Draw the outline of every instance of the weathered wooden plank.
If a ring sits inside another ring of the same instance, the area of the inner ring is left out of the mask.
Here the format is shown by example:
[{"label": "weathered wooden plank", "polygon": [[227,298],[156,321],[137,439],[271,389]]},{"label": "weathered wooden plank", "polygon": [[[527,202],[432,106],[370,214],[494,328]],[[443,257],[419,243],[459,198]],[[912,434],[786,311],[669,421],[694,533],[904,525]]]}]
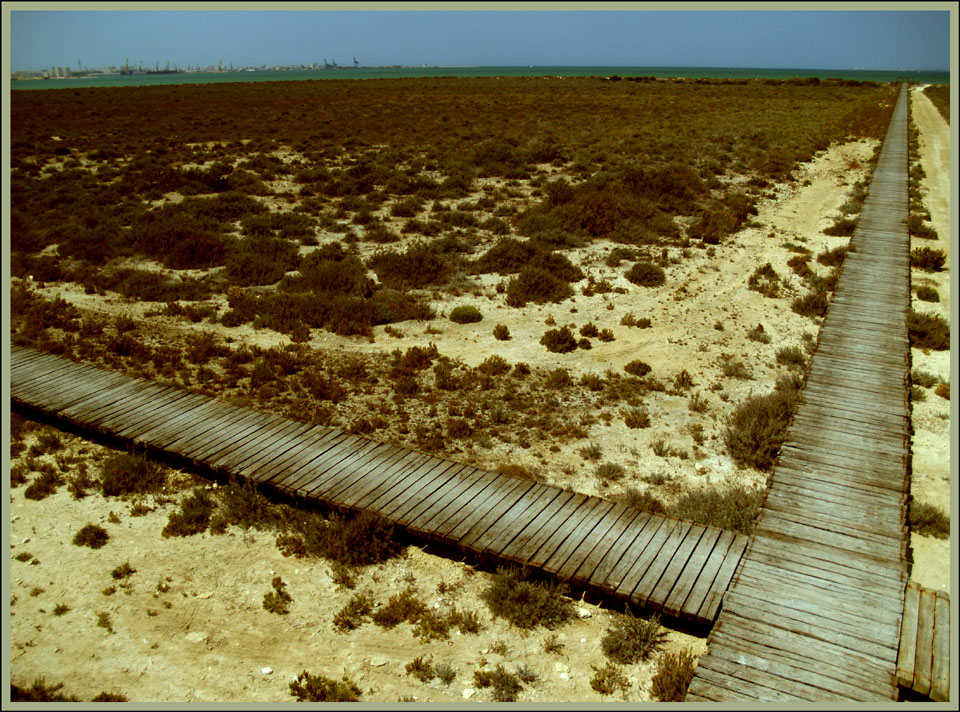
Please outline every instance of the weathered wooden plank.
[{"label": "weathered wooden plank", "polygon": [[776,491],[784,496],[809,497],[817,501],[840,504],[845,502],[849,505],[854,504],[857,511],[879,518],[896,520],[905,509],[906,495],[892,490],[881,490],[877,488],[870,490],[830,481],[828,476],[817,473],[799,473],[791,468],[778,466],[771,477],[771,490],[775,487]]},{"label": "weathered wooden plank", "polygon": [[484,533],[472,540],[461,540],[461,545],[479,554],[486,554],[487,550],[502,536],[515,536],[554,500],[561,493],[559,488],[542,484],[538,484],[529,490]]},{"label": "weathered wooden plank", "polygon": [[295,467],[290,467],[278,472],[269,480],[270,484],[289,492],[295,491],[298,486],[315,477],[319,474],[319,470],[325,461],[336,454],[355,446],[360,441],[358,437],[339,430],[335,430],[321,439],[306,453],[297,459]]},{"label": "weathered wooden plank", "polygon": [[[679,618],[685,602],[691,594],[696,583],[701,577],[705,565],[713,549],[720,537],[722,530],[715,527],[706,527],[687,557],[682,569],[678,574],[669,570],[665,576],[675,578],[675,584],[663,601],[662,608],[665,614]],[[663,595],[658,592],[657,596]]]},{"label": "weathered wooden plank", "polygon": [[440,465],[420,477],[402,492],[396,495],[390,503],[382,506],[381,511],[383,515],[392,519],[401,516],[418,502],[432,493],[453,477],[468,468],[460,463],[450,463],[449,467],[447,462],[441,461]]},{"label": "weathered wooden plank", "polygon": [[720,533],[715,544],[706,554],[706,558],[697,577],[685,599],[682,603],[678,601],[674,602],[673,609],[679,611],[680,616],[688,620],[694,620],[698,618],[698,613],[708,595],[713,588],[716,577],[731,547],[737,538],[734,532],[727,530]]},{"label": "weathered wooden plank", "polygon": [[579,548],[588,549],[592,540],[594,529],[612,509],[615,504],[600,499],[597,504],[569,534],[563,542],[550,557],[545,560],[542,566],[542,570],[549,574],[555,575],[559,570]]},{"label": "weathered wooden plank", "polygon": [[[782,499],[774,495],[764,508],[764,528],[770,528],[773,521],[783,522],[812,527],[859,540],[876,554],[886,551],[888,555],[899,558],[905,539],[906,527],[898,526],[895,531],[888,527],[884,532],[864,518],[854,521],[843,519],[835,514],[819,511],[827,508],[814,501],[808,501],[809,509],[804,513],[799,505],[788,506],[783,504]],[[856,513],[851,512],[851,520]]]},{"label": "weathered wooden plank", "polygon": [[561,581],[565,582],[573,580],[575,574],[592,558],[594,563],[586,565],[593,567],[585,574],[581,580],[585,582],[602,557],[622,532],[626,524],[623,520],[625,516],[636,517],[636,510],[621,503],[615,503],[603,516],[601,520],[597,522],[589,541],[578,547],[556,572],[556,577]]},{"label": "weathered wooden plank", "polygon": [[933,639],[933,657],[931,675],[931,687],[929,695],[934,701],[943,702],[949,701],[950,697],[950,607],[949,598],[944,592],[936,591],[935,620]]},{"label": "weathered wooden plank", "polygon": [[509,532],[502,535],[495,540],[484,550],[487,555],[496,555],[503,559],[516,563],[523,563],[527,560],[523,556],[528,549],[531,539],[546,526],[555,516],[558,512],[562,511],[573,498],[574,493],[569,491],[561,491],[545,508],[517,533]]},{"label": "weathered wooden plank", "polygon": [[474,527],[479,527],[482,533],[493,521],[489,516],[490,512],[496,512],[501,510],[506,502],[508,509],[518,498],[534,484],[531,480],[521,480],[514,478],[503,478],[496,481],[473,500],[470,507],[466,507],[441,526],[445,538],[459,546],[462,538],[470,534]]},{"label": "weathered wooden plank", "polygon": [[457,477],[450,480],[428,497],[420,500],[413,506],[407,509],[396,521],[413,532],[422,532],[428,537],[447,519],[464,507],[469,507],[472,499],[498,479],[493,473],[485,473],[471,469],[462,471]]},{"label": "weathered wooden plank", "polygon": [[[650,567],[660,550],[682,523],[677,520],[663,518],[662,524],[644,544],[642,551],[638,551],[633,563],[625,572],[614,592],[616,596],[630,600],[633,590]],[[689,521],[682,524],[689,525]]]},{"label": "weathered wooden plank", "polygon": [[710,621],[715,619],[724,595],[727,591],[731,580],[750,540],[745,535],[737,535],[731,544],[724,558],[709,590],[696,614],[700,619]]},{"label": "weathered wooden plank", "polygon": [[[136,444],[148,444],[161,449],[169,449],[170,445],[189,436],[204,427],[204,416],[218,411],[216,402],[202,397],[189,394],[175,417],[167,419],[162,419],[152,426],[132,438]],[[208,427],[213,427],[213,423],[208,423]]]},{"label": "weathered wooden plank", "polygon": [[598,537],[594,546],[580,563],[576,565],[576,569],[572,568],[573,560],[564,565],[558,573],[558,577],[562,580],[570,580],[573,585],[584,586],[592,579],[601,562],[613,548],[632,522],[643,514],[640,510],[619,504],[607,516],[607,521],[616,516],[615,521]]},{"label": "weathered wooden plank", "polygon": [[710,655],[753,671],[753,680],[761,684],[776,685],[779,690],[804,697],[809,700],[819,702],[852,700],[857,701],[876,701],[876,694],[872,687],[859,687],[814,671],[785,663],[772,656],[759,655],[739,648],[733,649],[720,645],[711,645],[709,651]]},{"label": "weathered wooden plank", "polygon": [[522,499],[523,495],[536,486],[535,481],[512,478],[506,478],[514,480],[512,488],[497,502],[491,506],[470,526],[471,522],[468,520],[463,523],[459,529],[451,532],[451,538],[457,539],[459,547],[470,550],[478,551],[472,544],[497,522],[500,517]]},{"label": "weathered wooden plank", "polygon": [[413,451],[411,451],[400,460],[386,468],[379,478],[359,483],[348,491],[339,494],[341,505],[354,509],[362,509],[364,501],[369,497],[373,498],[384,488],[392,487],[404,477],[430,460],[429,456]]},{"label": "weathered wooden plank", "polygon": [[180,412],[180,399],[168,405],[166,409],[153,407],[155,393],[145,390],[122,401],[113,403],[110,408],[102,410],[97,416],[87,418],[86,423],[102,432],[108,432],[120,437],[135,438],[149,428],[151,424],[170,417],[174,413]]},{"label": "weathered wooden plank", "polygon": [[[682,584],[688,593],[696,576],[682,576],[691,558],[701,539],[707,532],[707,527],[699,524],[693,524],[668,562],[658,582],[643,605],[648,605],[651,601],[665,610],[666,603],[673,591]],[[634,592],[634,596],[638,597],[644,585],[642,580],[640,585]]]},{"label": "weathered wooden plank", "polygon": [[358,447],[342,450],[342,457],[336,459],[331,458],[321,473],[307,484],[302,484],[297,489],[299,495],[306,497],[313,497],[328,500],[329,487],[337,482],[344,471],[364,462],[366,458],[376,453],[380,444],[373,441],[363,440]]},{"label": "weathered wooden plank", "polygon": [[542,521],[540,516],[520,533],[504,553],[506,558],[522,565],[536,566],[533,562],[535,555],[545,556],[539,551],[555,534],[560,528],[574,519],[583,504],[587,503],[588,497],[574,492],[571,497],[561,500],[559,497],[557,507],[550,505],[546,511],[552,515]]},{"label": "weathered wooden plank", "polygon": [[343,499],[342,495],[364,482],[381,480],[388,468],[410,453],[408,451],[388,444],[386,447],[379,450],[376,456],[368,460],[366,464],[358,467],[351,477],[344,478],[341,482],[329,489],[328,498],[338,503],[342,503]]},{"label": "weathered wooden plank", "polygon": [[[761,702],[811,701],[815,699],[807,689],[796,695],[799,686],[786,681],[722,659],[709,654],[700,657],[695,674],[719,685],[736,686],[736,692],[754,697]],[[783,688],[789,688],[792,692],[786,692]]]},{"label": "weathered wooden plank", "polygon": [[772,533],[780,534],[846,551],[853,552],[863,557],[868,557],[878,564],[894,568],[899,567],[901,551],[899,546],[893,548],[860,538],[819,528],[813,524],[805,525],[780,518],[767,517],[766,514],[755,529],[756,535]]},{"label": "weathered wooden plank", "polygon": [[368,441],[356,435],[344,434],[345,436],[334,441],[314,458],[301,468],[299,476],[292,480],[284,481],[283,485],[287,489],[295,492],[301,496],[309,490],[313,484],[319,481],[332,466],[354,453]]},{"label": "weathered wooden plank", "polygon": [[919,599],[916,656],[912,688],[917,692],[923,695],[928,695],[930,691],[933,656],[933,637],[936,595],[934,590],[921,587]]},{"label": "weathered wooden plank", "polygon": [[[363,439],[351,451],[348,457],[342,458],[325,470],[322,477],[314,480],[309,488],[300,487],[306,496],[320,497],[327,501],[331,501],[332,492],[337,489],[342,478],[350,475],[353,470],[366,464],[369,458],[384,454],[390,450],[391,446]],[[269,464],[275,458],[280,457],[294,447],[301,436],[296,430],[291,433],[280,433],[275,441],[264,449],[264,453],[242,463],[237,463],[235,467],[252,475],[264,464]]]},{"label": "weathered wooden plank", "polygon": [[268,414],[242,409],[225,408],[221,412],[210,415],[210,419],[216,422],[216,427],[198,432],[195,437],[181,440],[175,447],[183,454],[197,461],[202,461],[215,468],[220,465],[219,461],[221,456],[233,453],[248,444],[250,440],[258,440],[285,426],[284,421]]},{"label": "weathered wooden plank", "polygon": [[394,498],[404,491],[421,477],[441,466],[445,469],[452,467],[455,463],[447,462],[428,455],[426,459],[401,468],[388,479],[372,488],[369,492],[364,493],[352,506],[363,509],[369,509],[380,512],[381,508],[390,504]]},{"label": "weathered wooden plank", "polygon": [[[639,579],[630,596],[630,600],[636,605],[645,606],[651,603],[662,604],[666,597],[666,593],[662,598],[651,600],[653,592],[661,581],[665,572],[681,547],[694,525],[691,521],[681,520],[671,534],[664,542],[660,550],[654,557]],[[673,581],[667,581],[667,594],[672,587]]]},{"label": "weathered wooden plank", "polygon": [[[72,421],[89,427],[96,426],[102,417],[124,407],[129,408],[134,407],[135,403],[124,403],[125,399],[128,394],[147,391],[146,384],[141,382],[140,387],[134,389],[118,387],[66,407],[59,415]],[[177,389],[167,388],[161,388],[153,384],[153,403],[158,411],[162,409],[170,413],[179,412],[176,408],[182,406],[186,393]]]},{"label": "weathered wooden plank", "polygon": [[270,447],[263,447],[261,453],[254,453],[249,456],[239,457],[228,466],[237,474],[246,478],[259,479],[262,470],[270,466],[278,460],[283,460],[293,452],[297,452],[309,435],[314,426],[310,423],[298,421],[291,421],[290,429],[283,431]]},{"label": "weathered wooden plank", "polygon": [[257,474],[257,480],[266,483],[270,483],[284,479],[297,471],[299,467],[307,462],[318,454],[318,450],[337,437],[338,433],[343,432],[331,427],[315,425],[311,431],[306,435],[298,448],[290,452],[286,456],[275,460],[261,469]]}]

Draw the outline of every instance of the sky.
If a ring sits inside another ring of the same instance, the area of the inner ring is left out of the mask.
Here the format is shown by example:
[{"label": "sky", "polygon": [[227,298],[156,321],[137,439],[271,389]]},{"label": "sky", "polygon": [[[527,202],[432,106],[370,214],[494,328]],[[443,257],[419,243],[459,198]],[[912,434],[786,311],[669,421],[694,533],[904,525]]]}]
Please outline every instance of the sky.
[{"label": "sky", "polygon": [[[27,71],[59,66],[93,68],[124,64],[202,66],[233,63],[233,67],[322,63],[326,58],[345,66],[357,58],[362,66],[407,65],[454,66],[666,66],[764,68],[946,70],[950,67],[950,11],[765,11],[543,10],[421,11],[417,10],[199,11],[35,10],[39,7],[61,7],[51,3],[3,3],[9,11],[10,70]],[[476,7],[555,7],[549,3],[472,3]],[[643,7],[637,3],[612,3],[616,7]],[[209,3],[178,6],[210,7]]]}]

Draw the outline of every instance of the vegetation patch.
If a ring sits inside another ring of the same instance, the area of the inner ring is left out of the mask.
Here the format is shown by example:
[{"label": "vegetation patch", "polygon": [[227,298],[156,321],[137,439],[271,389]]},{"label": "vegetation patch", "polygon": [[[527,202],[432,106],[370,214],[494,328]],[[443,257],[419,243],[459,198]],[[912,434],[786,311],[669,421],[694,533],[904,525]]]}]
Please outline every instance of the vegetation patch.
[{"label": "vegetation patch", "polygon": [[559,627],[573,616],[573,605],[564,598],[566,591],[564,585],[534,580],[526,572],[515,569],[500,568],[492,578],[488,587],[481,593],[481,597],[487,605],[494,616],[503,618],[520,629],[530,629],[541,626],[551,629]]}]

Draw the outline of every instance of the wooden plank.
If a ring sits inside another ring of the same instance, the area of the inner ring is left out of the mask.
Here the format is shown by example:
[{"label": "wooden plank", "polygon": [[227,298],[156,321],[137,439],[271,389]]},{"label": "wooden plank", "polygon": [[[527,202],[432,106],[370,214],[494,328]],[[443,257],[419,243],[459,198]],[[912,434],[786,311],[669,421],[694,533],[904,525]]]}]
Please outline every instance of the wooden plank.
[{"label": "wooden plank", "polygon": [[216,402],[189,393],[179,406],[177,415],[168,419],[162,419],[149,429],[133,437],[135,443],[147,443],[159,448],[167,449],[176,441],[184,438],[197,427],[197,421],[203,421],[205,415],[216,412]]},{"label": "wooden plank", "polygon": [[278,459],[258,473],[258,479],[262,482],[271,484],[282,481],[293,474],[302,466],[318,455],[321,450],[326,444],[335,440],[343,432],[334,428],[325,426],[315,426],[308,436],[304,439],[301,449],[297,452],[291,452],[288,457]]},{"label": "wooden plank", "polygon": [[319,469],[325,461],[334,455],[352,447],[359,441],[359,437],[340,431],[336,431],[329,437],[325,437],[312,448],[309,452],[304,454],[303,458],[298,458],[298,464],[289,471],[280,472],[270,480],[270,484],[286,491],[294,491],[302,484],[318,475]]},{"label": "wooden plank", "polygon": [[344,451],[342,457],[328,461],[328,466],[324,468],[322,473],[306,484],[300,485],[297,489],[299,496],[314,497],[327,499],[328,488],[337,482],[344,471],[351,468],[376,452],[380,444],[365,439],[356,447]]},{"label": "wooden plank", "polygon": [[[570,533],[559,547],[544,562],[541,568],[546,573],[554,575],[560,570],[571,556],[574,556],[579,549],[589,550],[593,545],[594,530],[613,507],[614,503],[598,499],[596,506],[590,511]],[[586,556],[586,550],[582,556]]]},{"label": "wooden plank", "polygon": [[434,457],[428,456],[424,459],[404,466],[393,473],[383,482],[378,484],[369,491],[362,494],[352,506],[359,508],[379,511],[380,507],[390,503],[395,495],[408,487],[430,471],[440,466],[450,467],[453,463],[446,463]]},{"label": "wooden plank", "polygon": [[358,467],[352,477],[343,479],[336,487],[331,487],[329,495],[330,499],[339,503],[343,501],[342,494],[370,480],[379,481],[389,468],[404,457],[410,454],[410,451],[387,444],[378,452],[377,456],[369,460],[363,465]]},{"label": "wooden plank", "polygon": [[821,674],[822,669],[817,671],[811,671],[801,667],[784,663],[775,657],[769,657],[749,652],[740,648],[732,649],[722,645],[711,645],[709,651],[711,656],[752,670],[754,679],[759,683],[776,685],[777,689],[799,695],[816,702],[839,701],[851,700],[856,701],[876,701],[876,693],[871,687],[861,687]]},{"label": "wooden plank", "polygon": [[577,494],[549,521],[545,527],[528,541],[528,548],[524,555],[526,559],[526,565],[537,568],[541,567],[545,562],[563,542],[573,529],[599,504],[601,500],[578,494]]},{"label": "wooden plank", "polygon": [[[154,436],[154,441],[158,447],[175,452],[180,453],[182,445],[190,446],[198,441],[207,442],[211,436],[224,426],[227,415],[222,403],[212,400],[201,403],[184,415],[187,417],[169,425],[160,425],[162,437]],[[149,431],[141,434],[141,438],[150,437]]]},{"label": "wooden plank", "polygon": [[494,556],[502,550],[561,495],[562,490],[554,486],[539,484],[530,490],[496,523],[474,542],[473,549],[479,554],[485,556]]},{"label": "wooden plank", "polygon": [[813,524],[805,525],[780,518],[775,519],[765,516],[754,529],[756,535],[772,533],[788,536],[849,552],[854,552],[876,564],[895,568],[900,565],[900,548],[896,549],[856,537],[830,531],[818,527]]},{"label": "wooden plank", "polygon": [[936,592],[935,619],[933,638],[933,657],[931,675],[931,687],[929,695],[932,700],[939,702],[950,701],[950,608],[949,597],[942,592]]},{"label": "wooden plank", "polygon": [[225,408],[221,407],[206,418],[214,424],[211,428],[199,428],[193,437],[186,437],[171,445],[169,449],[174,449],[186,456],[198,461],[202,460],[209,466],[215,468],[220,466],[215,454],[233,452],[248,441],[239,442],[235,439],[240,433],[251,439],[262,438],[275,429],[286,426],[282,419],[265,414],[241,409]]},{"label": "wooden plank", "polygon": [[[145,384],[141,384],[141,388],[115,388],[69,406],[62,411],[60,415],[78,423],[82,423],[88,427],[94,427],[106,414],[115,412],[128,394],[135,394],[146,390]],[[156,409],[166,409],[183,399],[186,394],[178,389],[164,388],[151,384],[155,393],[154,400]],[[126,407],[132,407],[132,403]]]},{"label": "wooden plank", "polygon": [[98,382],[114,382],[118,383],[128,380],[128,377],[102,370],[90,365],[83,365],[72,367],[65,362],[58,360],[48,365],[36,366],[29,375],[21,376],[16,382],[11,378],[11,392],[16,392],[20,398],[32,400],[46,393],[80,387],[87,387]]},{"label": "wooden plank", "polygon": [[285,488],[295,491],[298,495],[302,495],[334,465],[348,457],[364,444],[370,441],[355,435],[345,434],[345,436],[334,442],[319,455],[302,468],[295,480],[283,482]]},{"label": "wooden plank", "polygon": [[732,690],[762,702],[787,702],[812,701],[808,693],[800,695],[782,691],[782,687],[787,687],[795,691],[797,685],[780,685],[780,679],[771,680],[770,678],[748,668],[728,662],[708,653],[699,659],[695,675]]},{"label": "wooden plank", "polygon": [[933,636],[936,596],[934,590],[921,587],[920,592],[918,611],[918,627],[917,632],[916,655],[912,688],[917,692],[923,695],[928,695],[931,687],[931,680],[933,653]]},{"label": "wooden plank", "polygon": [[880,665],[874,660],[859,653],[813,638],[746,619],[725,608],[711,634],[711,646],[713,640],[731,644],[735,649],[744,642],[774,651],[766,655],[780,655],[796,661],[807,660],[813,665],[819,665],[821,669],[853,681],[865,678],[873,682],[879,694],[887,698],[896,697],[897,691],[896,681],[891,669],[887,664]]},{"label": "wooden plank", "polygon": [[414,506],[421,500],[429,496],[451,479],[469,468],[459,463],[444,463],[422,475],[402,492],[394,497],[390,503],[382,506],[382,514],[392,519],[403,515],[406,511]]},{"label": "wooden plank", "polygon": [[284,459],[292,452],[298,452],[307,440],[314,426],[308,422],[291,420],[287,429],[278,432],[273,442],[269,446],[263,445],[260,451],[249,455],[242,455],[237,452],[237,458],[228,465],[238,474],[244,477],[258,479],[261,471],[276,461]]},{"label": "wooden plank", "polygon": [[870,674],[873,670],[860,667],[854,664],[843,667],[827,663],[821,657],[811,657],[795,650],[789,644],[782,647],[775,647],[743,638],[743,631],[732,630],[728,632],[717,627],[710,635],[709,650],[714,651],[720,647],[757,656],[772,662],[796,668],[807,673],[821,674],[832,679],[848,683],[856,689],[874,691],[878,688],[876,676]]},{"label": "wooden plank", "polygon": [[[662,604],[666,597],[651,600],[653,592],[660,582],[664,574],[693,527],[693,523],[686,520],[681,520],[671,534],[664,542],[660,550],[654,557],[633,588],[630,599],[636,605],[645,606],[655,604]],[[666,582],[668,591],[676,581]]]},{"label": "wooden plank", "polygon": [[324,475],[322,479],[315,482],[308,491],[309,496],[321,497],[327,501],[335,502],[334,494],[342,489],[344,479],[354,480],[356,476],[366,473],[370,467],[381,462],[394,451],[391,445],[369,441],[364,444],[349,457],[342,460],[330,468]]},{"label": "wooden plank", "polygon": [[575,586],[585,586],[590,580],[600,564],[634,520],[641,516],[642,511],[622,504],[618,504],[607,516],[607,520],[616,517],[609,527],[597,538],[595,545],[579,563],[573,557],[558,572],[558,577],[562,581],[568,580]]},{"label": "wooden plank", "polygon": [[709,551],[700,572],[682,605],[676,604],[673,608],[678,609],[681,617],[688,620],[699,620],[699,611],[713,587],[716,578],[731,546],[737,539],[735,532],[728,530],[724,530],[719,535],[716,542]]},{"label": "wooden plank", "polygon": [[556,577],[561,581],[571,581],[573,577],[590,557],[594,557],[590,571],[584,574],[581,580],[585,583],[602,557],[613,544],[626,526],[627,522],[622,521],[625,515],[629,514],[631,518],[636,516],[636,511],[624,504],[617,502],[603,516],[590,535],[590,541],[577,548],[556,572]]},{"label": "wooden plank", "polygon": [[[898,560],[906,538],[906,526],[897,526],[896,530],[876,531],[880,527],[874,527],[862,520],[856,521],[847,521],[819,510],[827,508],[808,500],[808,510],[805,514],[800,506],[785,506],[780,498],[775,495],[768,498],[769,502],[764,509],[763,524],[764,529],[771,528],[774,521],[809,527],[858,540],[870,548],[873,555],[884,553]],[[851,509],[851,518],[857,514]]]},{"label": "wooden plank", "polygon": [[[643,605],[648,605],[652,602],[663,608],[675,587],[679,586],[683,582],[688,592],[690,587],[695,579],[695,575],[681,578],[681,574],[686,570],[688,562],[701,539],[707,532],[707,527],[694,523],[689,529],[665,568],[658,582]],[[645,585],[641,580],[641,585],[635,590],[634,595],[638,594]],[[716,531],[717,536],[720,531]]]},{"label": "wooden plank", "polygon": [[627,571],[614,593],[619,597],[632,601],[632,593],[639,582],[647,573],[661,549],[672,537],[676,536],[681,527],[688,528],[691,522],[665,518],[663,524],[646,543],[642,551],[638,555],[631,566]]},{"label": "wooden plank", "polygon": [[526,491],[534,484],[532,481],[513,478],[501,477],[472,501],[471,506],[463,508],[464,516],[459,513],[450,519],[451,523],[445,523],[436,531],[444,538],[460,546],[460,540],[471,532],[475,526],[480,528],[482,533],[493,522],[487,515],[492,511],[500,511],[505,499],[511,506]]},{"label": "wooden plank", "polygon": [[451,535],[457,539],[460,547],[476,552],[476,548],[471,545],[479,538],[509,510],[522,499],[525,494],[535,487],[536,483],[532,480],[513,478],[504,478],[508,480],[513,480],[512,487],[506,495],[495,504],[489,507],[477,521],[471,527],[469,520],[464,522],[458,530],[454,530]]},{"label": "wooden plank", "polygon": [[88,416],[83,419],[86,427],[94,428],[102,432],[109,432],[120,437],[127,437],[142,432],[145,428],[144,423],[153,419],[158,419],[172,412],[179,412],[178,405],[179,399],[167,404],[166,408],[153,406],[157,395],[150,389],[144,389],[110,405],[94,416]]},{"label": "wooden plank", "polygon": [[485,550],[485,555],[494,555],[515,563],[521,563],[526,561],[521,557],[527,549],[531,539],[552,520],[556,513],[563,510],[573,497],[574,493],[570,491],[562,490],[558,495],[518,532],[511,531],[502,535],[493,541]]},{"label": "wooden plank", "polygon": [[[796,633],[808,638],[812,638],[873,660],[876,666],[890,665],[891,671],[895,664],[896,648],[872,641],[846,631],[831,629],[829,618],[808,615],[790,608],[752,598],[747,606],[743,596],[737,594],[735,588],[726,593],[732,602],[731,607],[724,609],[740,618],[745,618],[767,626]],[[778,632],[770,631],[770,635],[778,635]]]},{"label": "wooden plank", "polygon": [[558,497],[552,502],[501,551],[500,557],[519,565],[526,565],[531,557],[561,522],[567,518],[586,500],[586,496],[565,490],[562,495]]},{"label": "wooden plank", "polygon": [[428,460],[428,456],[414,451],[409,451],[398,461],[384,469],[379,479],[366,481],[359,483],[348,491],[339,495],[341,505],[357,509],[362,508],[360,504],[364,499],[382,488],[387,488],[395,484],[402,478]]},{"label": "wooden plank", "polygon": [[94,373],[78,378],[71,371],[65,371],[62,377],[57,379],[41,380],[31,388],[20,388],[15,392],[11,388],[11,395],[17,397],[22,402],[55,413],[103,394],[112,395],[109,391],[117,390],[124,395],[137,383],[124,379],[103,378],[103,374]]},{"label": "wooden plank", "polygon": [[456,477],[435,493],[432,497],[423,499],[415,506],[406,511],[401,521],[411,532],[420,533],[429,538],[446,520],[464,506],[469,506],[470,499],[495,481],[498,476],[493,473],[474,470],[464,476]]},{"label": "wooden plank", "polygon": [[780,463],[771,477],[770,489],[775,487],[778,492],[800,496],[811,496],[825,501],[841,503],[845,501],[856,505],[858,511],[865,511],[879,517],[894,517],[904,509],[906,498],[903,492],[899,492],[877,488],[870,490],[829,481],[828,476],[818,472],[807,475],[785,466]]},{"label": "wooden plank", "polygon": [[601,562],[591,579],[591,584],[599,588],[608,595],[613,595],[623,579],[649,542],[661,527],[667,524],[667,519],[659,515],[644,512],[642,516],[633,521],[608,554]]},{"label": "wooden plank", "polygon": [[711,621],[715,619],[724,595],[727,591],[733,576],[749,541],[748,537],[741,535],[736,535],[725,556],[709,590],[697,612],[697,617],[703,620]]},{"label": "wooden plank", "polygon": [[675,584],[663,602],[662,609],[668,615],[680,618],[685,602],[692,593],[696,583],[700,579],[707,561],[722,533],[720,528],[709,526],[705,530],[690,553],[681,571],[675,575],[672,571],[670,575],[676,579]]}]

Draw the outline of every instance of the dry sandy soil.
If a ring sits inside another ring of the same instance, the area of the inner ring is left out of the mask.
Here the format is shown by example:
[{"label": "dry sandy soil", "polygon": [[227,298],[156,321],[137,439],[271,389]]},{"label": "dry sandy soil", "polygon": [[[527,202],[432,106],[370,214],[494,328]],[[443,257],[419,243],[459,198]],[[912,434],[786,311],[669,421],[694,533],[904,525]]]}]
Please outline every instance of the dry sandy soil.
[{"label": "dry sandy soil", "polygon": [[[479,613],[485,627],[478,635],[452,635],[448,641],[418,642],[407,623],[389,631],[369,623],[347,635],[335,632],[330,621],[355,592],[336,588],[326,561],[284,558],[270,534],[231,527],[225,534],[166,539],[159,534],[175,504],[160,504],[146,516],[130,516],[130,502],[94,494],[76,501],[65,488],[41,501],[26,500],[23,485],[10,491],[9,650],[12,682],[26,686],[39,676],[65,684],[63,692],[88,700],[102,691],[120,692],[132,701],[278,702],[291,700],[287,683],[303,670],[337,679],[346,674],[363,690],[362,702],[433,701],[438,702],[489,701],[490,691],[474,688],[473,672],[482,666],[526,664],[539,677],[518,695],[521,702],[592,702],[620,700],[621,694],[602,698],[589,684],[594,669],[606,663],[600,644],[613,612],[600,602],[578,601],[579,617],[555,631],[563,646],[560,652],[544,653],[545,629],[525,635],[491,615],[479,596],[490,576],[460,561],[411,546],[403,557],[362,571],[357,586],[381,602],[412,584],[424,601],[441,608],[453,604]],[[669,269],[667,286],[652,292],[635,287],[602,261],[611,244],[579,249],[576,261],[594,277],[627,288],[627,293],[574,298],[557,305],[511,309],[494,290],[498,277],[483,276],[473,285],[483,296],[444,297],[444,312],[462,303],[479,304],[485,316],[479,324],[441,323],[442,333],[423,333],[423,325],[403,324],[401,342],[378,331],[372,343],[314,331],[311,348],[386,353],[399,346],[436,344],[440,352],[475,366],[492,353],[543,368],[567,367],[574,376],[620,369],[640,357],[665,381],[686,368],[711,406],[704,415],[689,412],[687,394],[655,393],[646,403],[655,427],[631,431],[618,419],[593,425],[589,439],[602,447],[605,459],[624,465],[630,484],[640,486],[662,474],[677,492],[706,483],[764,484],[765,474],[736,467],[719,444],[725,415],[750,392],[766,393],[786,370],[774,361],[777,349],[801,344],[805,333],[815,337],[818,323],[791,312],[790,299],[804,290],[786,265],[787,243],[802,244],[815,254],[847,242],[823,234],[855,181],[861,179],[876,144],[866,141],[833,147],[796,171],[797,181],[774,188],[751,226],[727,241],[715,259],[678,259]],[[949,510],[949,402],[930,394],[915,408],[913,495]],[[490,468],[504,461],[538,468],[550,482],[593,494],[607,494],[578,453],[582,440],[550,453],[545,442],[526,449],[498,441],[485,450],[467,447],[462,458]],[[915,114],[920,129],[927,204],[945,250],[949,233],[949,130],[925,97],[917,95]],[[565,356],[547,353],[538,342],[551,315],[558,325],[592,323],[616,332],[616,340]],[[923,585],[949,590],[949,543],[914,536],[915,576]],[[85,309],[141,316],[145,306],[114,297],[106,300],[60,284],[49,289]],[[458,674],[452,684],[422,683],[405,673],[405,665],[420,655],[454,666]],[[747,276],[768,261],[794,290],[772,300],[746,288]],[[707,444],[690,459],[657,457],[648,446],[658,438],[688,449],[690,422],[702,423]],[[624,669],[631,684],[621,699],[648,701],[655,658]],[[261,606],[273,576],[281,576],[293,600],[288,616],[271,614]],[[65,436],[65,454],[87,457],[92,472],[111,450],[75,436]],[[72,545],[73,534],[86,523],[101,524],[111,540],[99,551]],[[244,326],[227,330],[236,343],[286,344],[285,336]],[[662,651],[705,652],[705,639],[673,628]],[[949,353],[915,353],[914,366],[949,379]],[[720,360],[723,354],[744,360],[755,372],[752,380],[722,379]],[[940,292],[941,303],[931,307],[949,316],[949,272],[928,277]],[[127,561],[137,571],[109,597],[112,570]],[[627,312],[652,318],[651,329],[625,328],[619,322]],[[760,322],[771,336],[768,345],[747,340],[746,332]],[[490,334],[493,323],[507,324],[513,339],[497,343]],[[113,632],[97,625],[100,613],[108,613]],[[709,389],[722,380],[723,400]],[[202,323],[185,328],[221,328]],[[70,609],[54,614],[59,603]]]}]

